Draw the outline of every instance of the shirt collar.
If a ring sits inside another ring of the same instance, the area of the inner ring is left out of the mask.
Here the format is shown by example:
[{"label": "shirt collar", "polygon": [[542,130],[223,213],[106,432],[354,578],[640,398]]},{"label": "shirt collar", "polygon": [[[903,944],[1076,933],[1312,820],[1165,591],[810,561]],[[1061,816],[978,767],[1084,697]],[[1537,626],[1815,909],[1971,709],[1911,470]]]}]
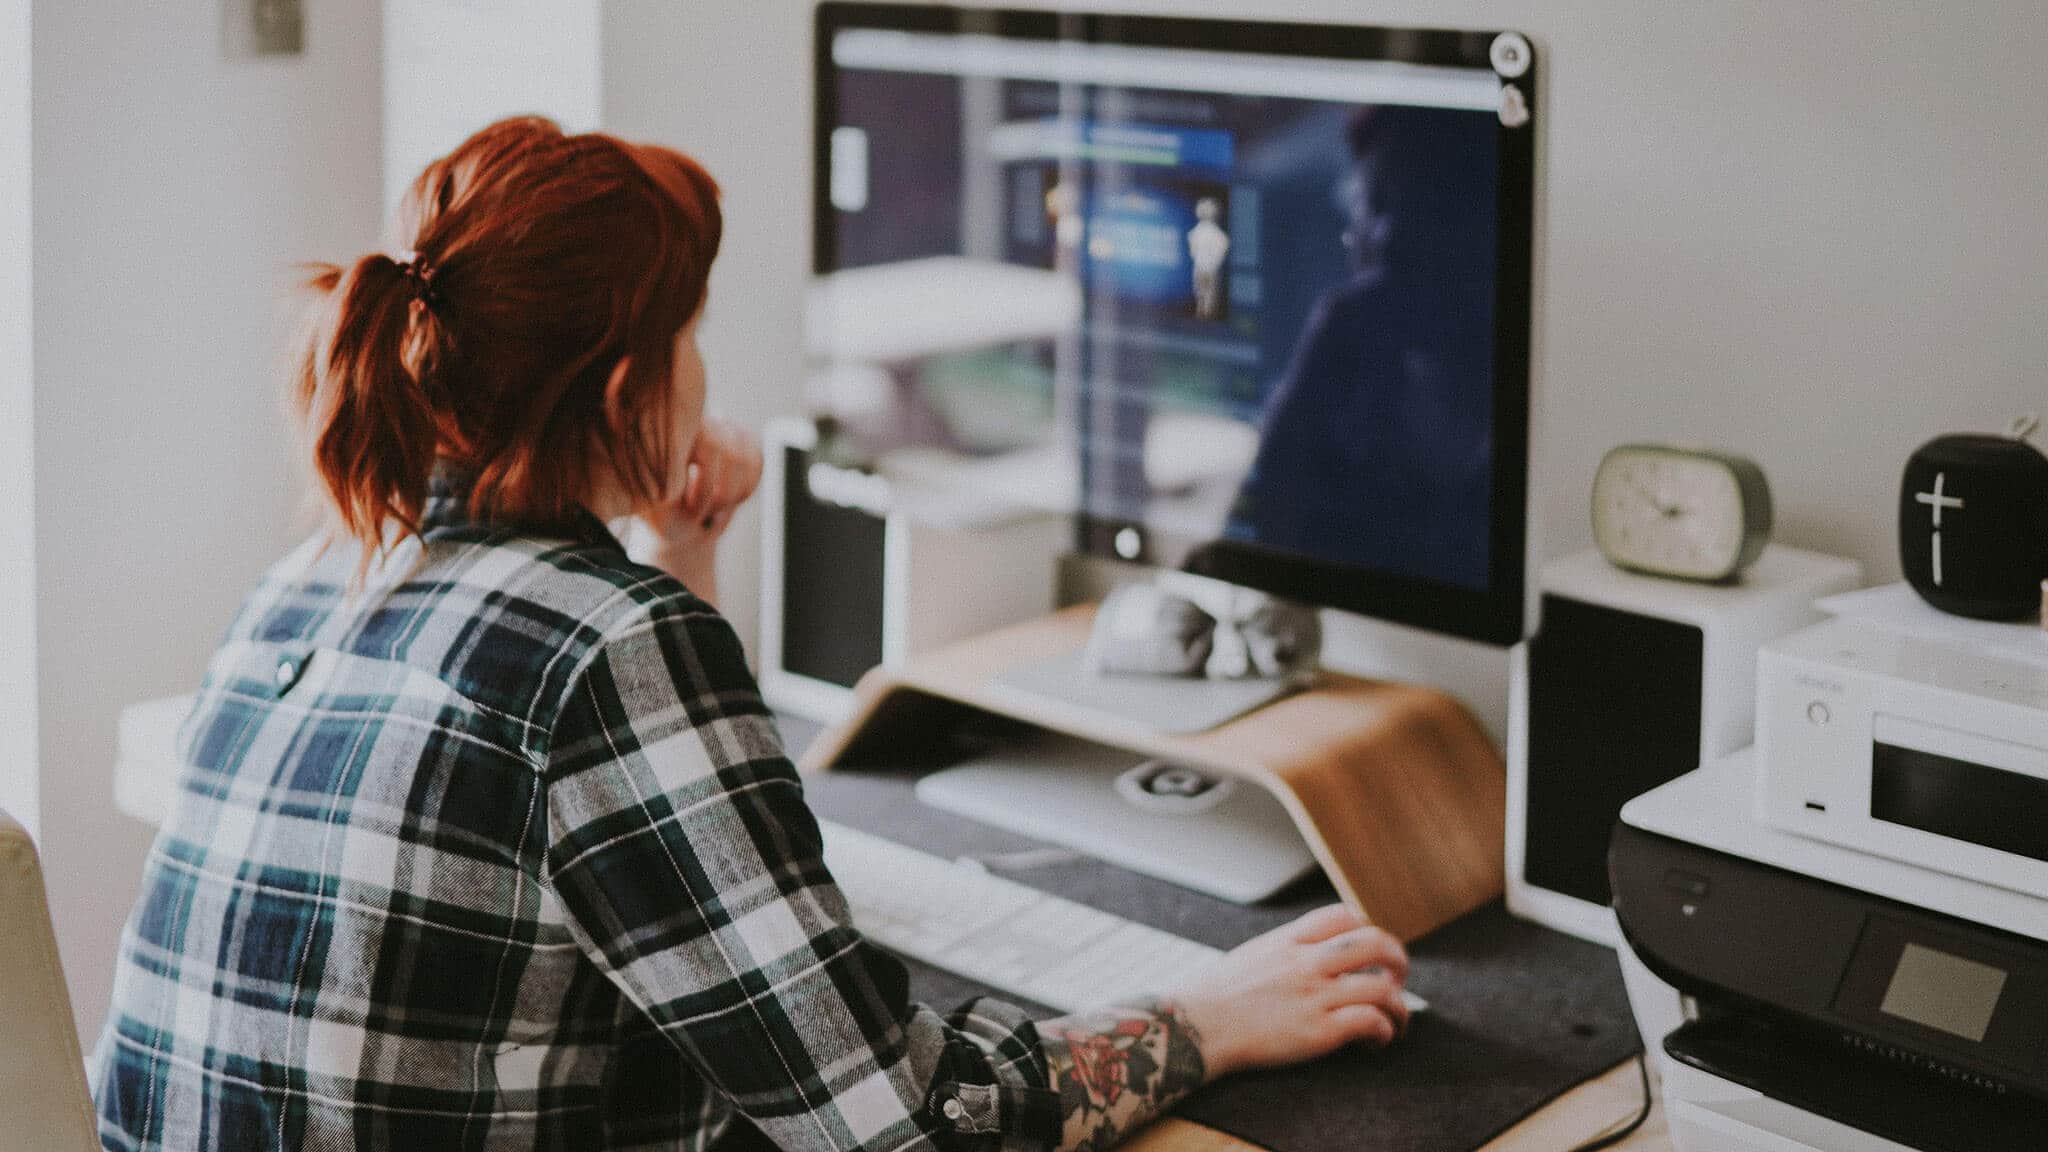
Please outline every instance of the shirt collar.
[{"label": "shirt collar", "polygon": [[[475,477],[473,472],[449,461],[438,461],[429,477],[427,496],[422,506],[419,526],[421,538],[429,538],[436,532],[478,526],[483,523],[471,513],[470,506]],[[523,526],[535,534],[551,537],[564,537],[585,544],[624,549],[603,520],[578,504],[565,522]]]}]

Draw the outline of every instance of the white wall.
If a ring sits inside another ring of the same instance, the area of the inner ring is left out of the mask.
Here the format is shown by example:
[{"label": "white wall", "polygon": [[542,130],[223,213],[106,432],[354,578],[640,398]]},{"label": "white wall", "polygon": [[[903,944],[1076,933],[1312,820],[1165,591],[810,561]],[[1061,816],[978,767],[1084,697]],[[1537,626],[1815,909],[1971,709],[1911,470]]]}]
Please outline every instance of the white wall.
[{"label": "white wall", "polygon": [[0,0],[0,807],[35,831],[37,827],[35,612],[33,465],[32,313],[30,241],[31,68],[29,0]]},{"label": "white wall", "polygon": [[417,174],[431,161],[447,153],[476,130],[506,115],[536,113],[552,117],[568,131],[588,131],[599,126],[599,6],[597,0],[384,0],[384,204],[393,210]]},{"label": "white wall", "polygon": [[379,11],[374,4],[309,3],[303,57],[222,59],[217,5],[37,0],[35,6],[34,145],[37,554],[40,609],[43,836],[67,973],[88,1035],[104,1012],[119,929],[135,896],[149,830],[111,808],[116,712],[128,702],[193,689],[213,647],[255,577],[310,523],[299,516],[301,485],[282,400],[285,352],[297,307],[285,290],[301,260],[352,259],[377,245],[380,194]]},{"label": "white wall", "polygon": [[[2026,0],[1968,4],[1700,0],[1685,5],[1616,0],[1118,0],[1091,6],[1143,12],[1525,30],[1540,43],[1547,71],[1547,257],[1539,270],[1538,376],[1545,390],[1532,424],[1543,472],[1532,504],[1539,549],[1549,556],[1587,545],[1585,494],[1600,453],[1622,440],[1661,439],[1719,445],[1755,456],[1772,476],[1781,540],[1858,557],[1876,578],[1894,578],[1892,512],[1899,472],[1910,449],[1943,430],[2000,429],[2015,412],[2047,407],[2048,223],[2038,195],[2048,184],[2048,93],[2033,64],[2048,35],[2048,7]],[[698,151],[724,185],[732,222],[706,334],[714,395],[750,416],[798,406],[798,295],[808,260],[809,19],[805,4],[673,6],[649,0],[614,0],[605,10],[606,124]],[[1491,652],[1360,625],[1339,628],[1339,662],[1368,662],[1377,648],[1452,668],[1484,716],[1501,715],[1505,668]]]},{"label": "white wall", "polygon": [[[609,132],[677,147],[703,161],[722,186],[723,242],[700,335],[709,373],[709,405],[713,411],[758,429],[768,417],[796,411],[801,393],[801,298],[809,267],[810,5],[802,2],[673,4],[658,0],[608,0],[603,13],[603,123]],[[758,631],[758,500],[734,519],[719,558],[720,607],[752,650]]]}]

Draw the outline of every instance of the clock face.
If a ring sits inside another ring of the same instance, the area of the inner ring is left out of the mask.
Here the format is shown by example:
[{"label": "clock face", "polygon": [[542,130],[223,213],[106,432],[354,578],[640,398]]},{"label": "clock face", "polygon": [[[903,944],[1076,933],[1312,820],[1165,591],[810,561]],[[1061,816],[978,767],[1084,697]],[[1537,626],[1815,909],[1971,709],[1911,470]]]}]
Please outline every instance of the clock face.
[{"label": "clock face", "polygon": [[1592,518],[1596,542],[1613,563],[1645,572],[1696,580],[1731,579],[1761,548],[1761,539],[1736,461],[1716,455],[1653,447],[1621,447],[1610,452],[1600,466],[1594,483]]}]

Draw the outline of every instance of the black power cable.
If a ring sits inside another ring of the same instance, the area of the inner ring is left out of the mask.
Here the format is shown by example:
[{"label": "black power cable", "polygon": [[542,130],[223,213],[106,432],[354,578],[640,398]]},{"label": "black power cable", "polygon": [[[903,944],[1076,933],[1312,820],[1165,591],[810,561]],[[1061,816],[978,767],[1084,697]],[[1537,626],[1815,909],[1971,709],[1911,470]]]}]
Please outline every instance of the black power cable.
[{"label": "black power cable", "polygon": [[1642,1103],[1640,1111],[1624,1127],[1574,1147],[1570,1152],[1596,1152],[1613,1147],[1633,1134],[1646,1122],[1653,1108],[1653,1097],[1647,1063],[1647,1053],[1640,1048],[1636,1054],[1641,1079]]}]

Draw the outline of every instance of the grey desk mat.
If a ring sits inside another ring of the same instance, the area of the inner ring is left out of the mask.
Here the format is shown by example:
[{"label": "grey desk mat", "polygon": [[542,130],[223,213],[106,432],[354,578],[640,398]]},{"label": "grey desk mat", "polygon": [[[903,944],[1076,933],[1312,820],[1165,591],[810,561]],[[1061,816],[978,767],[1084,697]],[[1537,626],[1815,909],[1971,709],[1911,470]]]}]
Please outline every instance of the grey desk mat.
[{"label": "grey desk mat", "polygon": [[[1396,1046],[1378,1053],[1353,1050],[1305,1066],[1238,1076],[1207,1087],[1175,1113],[1277,1152],[1355,1149],[1377,1152],[1472,1152],[1567,1090],[1627,1059],[1639,1046],[1617,963],[1610,951],[1511,917],[1497,904],[1471,914],[1412,946],[1411,988],[1433,1004]],[[915,773],[851,769],[807,778],[806,796],[817,815],[941,855],[978,857],[1016,881],[1224,949],[1335,898],[1325,881],[1307,882],[1258,907],[1237,906],[1070,853],[1050,862],[1041,852],[1024,867],[1003,867],[1002,855],[1045,847],[1020,836],[922,806],[913,795]],[[912,995],[943,1010],[976,996],[1001,992],[910,960]]]}]

